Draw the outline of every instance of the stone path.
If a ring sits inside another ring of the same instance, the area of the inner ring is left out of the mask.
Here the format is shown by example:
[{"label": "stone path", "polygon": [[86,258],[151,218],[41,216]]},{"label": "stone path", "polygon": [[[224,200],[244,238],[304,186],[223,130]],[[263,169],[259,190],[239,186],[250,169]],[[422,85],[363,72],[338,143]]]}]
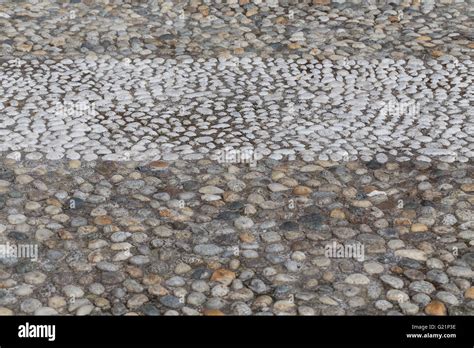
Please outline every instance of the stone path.
[{"label": "stone path", "polygon": [[259,157],[268,156],[277,160],[299,156],[308,161],[315,159],[349,160],[360,157],[368,161],[379,153],[389,153],[401,160],[408,160],[412,157],[427,161],[437,156],[448,163],[457,160],[466,162],[474,156],[474,116],[468,112],[473,95],[472,84],[474,69],[473,61],[431,60],[426,63],[415,59],[409,61],[348,59],[337,62],[299,59],[295,61],[278,59],[188,60],[181,63],[160,58],[149,60],[120,61],[101,58],[97,62],[84,60],[23,64],[16,69],[14,60],[3,64],[0,71],[2,97],[0,101],[4,116],[0,123],[0,151],[29,151],[27,158],[39,159],[42,155],[51,160],[60,158],[94,160],[100,157],[106,160],[145,160],[186,158],[191,159],[206,158],[228,149],[239,151],[248,147]]}]

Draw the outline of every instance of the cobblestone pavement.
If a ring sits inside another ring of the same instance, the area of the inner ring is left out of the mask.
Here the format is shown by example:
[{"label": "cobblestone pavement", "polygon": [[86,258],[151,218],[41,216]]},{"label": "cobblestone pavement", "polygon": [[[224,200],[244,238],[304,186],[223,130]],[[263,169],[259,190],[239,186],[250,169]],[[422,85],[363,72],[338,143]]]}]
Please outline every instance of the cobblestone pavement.
[{"label": "cobblestone pavement", "polygon": [[340,1],[156,1],[71,1],[0,2],[0,315],[448,315],[474,315],[474,273],[473,86],[473,7],[469,1],[396,1],[371,5]]}]

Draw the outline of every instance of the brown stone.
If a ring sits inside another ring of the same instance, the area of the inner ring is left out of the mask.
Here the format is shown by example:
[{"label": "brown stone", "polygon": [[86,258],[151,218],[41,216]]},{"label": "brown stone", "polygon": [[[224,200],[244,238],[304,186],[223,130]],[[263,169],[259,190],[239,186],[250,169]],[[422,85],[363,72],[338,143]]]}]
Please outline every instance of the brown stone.
[{"label": "brown stone", "polygon": [[219,269],[222,268],[222,264],[219,261],[215,260],[211,260],[207,262],[207,266],[209,269],[214,270],[214,271]]},{"label": "brown stone", "polygon": [[408,219],[415,219],[416,217],[416,211],[414,210],[404,210],[403,212],[402,210],[401,216]]},{"label": "brown stone", "polygon": [[70,162],[69,160],[68,166],[69,164],[69,168],[73,169],[77,169],[80,168],[81,164],[82,163],[78,160],[71,160]]},{"label": "brown stone", "polygon": [[234,54],[239,55],[243,54],[245,52],[244,48],[240,47],[238,47],[234,49]]},{"label": "brown stone", "polygon": [[430,41],[432,40],[431,37],[424,35],[420,36],[415,39],[418,41],[427,42],[425,41]]},{"label": "brown stone", "polygon": [[129,265],[126,269],[127,273],[133,278],[139,278],[143,277],[143,271],[139,268],[135,266]]},{"label": "brown stone", "polygon": [[282,16],[276,18],[275,23],[281,25],[286,25],[288,23],[288,19],[286,17]]},{"label": "brown stone", "polygon": [[331,2],[331,0],[313,0],[313,5],[329,5]]},{"label": "brown stone", "polygon": [[338,208],[331,210],[330,217],[333,218],[338,219],[342,219],[342,220],[346,218],[344,211]]},{"label": "brown stone", "polygon": [[312,193],[312,189],[306,186],[296,186],[293,190],[293,194],[300,196],[307,196],[311,194]]},{"label": "brown stone", "polygon": [[0,316],[10,316],[14,315],[13,311],[5,307],[0,307]]},{"label": "brown stone", "polygon": [[378,208],[384,211],[389,211],[396,208],[396,206],[395,202],[391,200],[386,200],[388,201],[384,201],[378,204],[377,205]]},{"label": "brown stone", "polygon": [[157,296],[164,296],[168,294],[169,292],[168,290],[159,284],[154,284],[150,286],[149,285],[148,292],[151,294]]},{"label": "brown stone", "polygon": [[288,43],[288,48],[294,50],[294,49],[298,49],[301,48],[301,45],[297,43],[290,43],[289,45]]},{"label": "brown stone", "polygon": [[364,193],[368,194],[369,193],[374,192],[372,191],[377,191],[378,189],[377,187],[370,185],[366,185],[368,186],[364,186],[363,189]]},{"label": "brown stone", "polygon": [[226,192],[222,193],[223,201],[226,202],[234,202],[239,200],[240,199],[240,195],[234,192],[230,191],[224,191]]},{"label": "brown stone", "polygon": [[258,12],[258,6],[257,8],[256,6],[251,8],[246,12],[246,16],[249,17],[256,15]]},{"label": "brown stone", "polygon": [[316,48],[312,48],[309,53],[314,56],[315,55],[319,54],[321,52]]},{"label": "brown stone", "polygon": [[474,192],[474,183],[470,183],[472,184],[464,184],[461,186],[461,190],[463,190],[465,192]]},{"label": "brown stone", "polygon": [[401,274],[403,273],[403,269],[401,267],[397,266],[393,266],[390,268],[391,272],[392,272],[396,274]]},{"label": "brown stone", "polygon": [[151,285],[159,283],[163,280],[162,279],[159,275],[155,274],[147,274],[143,279],[143,284],[146,285]]},{"label": "brown stone", "polygon": [[74,238],[73,234],[63,229],[58,231],[58,236],[63,240],[72,240]]},{"label": "brown stone", "polygon": [[393,16],[389,16],[388,19],[391,21],[389,22],[395,23],[400,21],[399,17],[397,16],[391,15]]},{"label": "brown stone", "polygon": [[464,296],[466,299],[470,299],[473,300],[474,298],[474,287],[471,287],[469,288],[465,291]]},{"label": "brown stone", "polygon": [[217,309],[204,309],[203,312],[204,315],[207,316],[224,316],[225,314],[221,311]]},{"label": "brown stone", "polygon": [[153,161],[149,163],[149,167],[150,167],[154,169],[165,169],[169,167],[169,164],[167,162],[163,161]]},{"label": "brown stone", "polygon": [[102,162],[96,166],[96,171],[105,176],[107,176],[115,174],[117,172],[118,166],[116,162],[110,161],[104,161]]},{"label": "brown stone", "polygon": [[94,223],[97,225],[108,225],[112,224],[112,218],[106,215],[101,215],[103,216],[98,216],[94,219]]},{"label": "brown stone", "polygon": [[66,42],[65,38],[63,37],[54,37],[50,42],[51,45],[57,47],[64,46]]},{"label": "brown stone", "polygon": [[91,263],[97,263],[103,260],[105,258],[100,250],[96,250],[88,254],[88,261]]},{"label": "brown stone", "polygon": [[245,232],[239,235],[240,240],[245,243],[253,243],[255,241],[255,237],[251,233]]},{"label": "brown stone", "polygon": [[94,302],[95,305],[100,308],[106,309],[110,308],[110,303],[108,299],[101,297],[99,297],[95,299]]},{"label": "brown stone", "polygon": [[18,45],[17,48],[19,51],[24,52],[30,52],[33,46],[30,44],[23,43],[23,44]]},{"label": "brown stone", "polygon": [[412,223],[413,222],[409,219],[405,218],[398,218],[394,219],[394,225],[398,226],[402,226],[411,225]]},{"label": "brown stone", "polygon": [[62,203],[58,200],[54,198],[48,198],[46,201],[47,204],[50,205],[57,207],[62,207]]},{"label": "brown stone", "polygon": [[435,50],[431,51],[431,53],[432,57],[437,58],[442,56],[446,54],[442,51],[438,50]]},{"label": "brown stone", "polygon": [[418,223],[416,223],[411,226],[411,232],[424,232],[428,231],[428,226],[427,226],[424,224]]},{"label": "brown stone", "polygon": [[442,302],[435,300],[431,302],[425,307],[425,313],[429,315],[438,316],[443,316],[447,315],[447,311],[446,307]]},{"label": "brown stone", "polygon": [[215,281],[221,283],[225,285],[230,285],[232,282],[236,277],[235,273],[232,271],[226,269],[220,268],[222,269],[218,269],[212,274],[211,279],[211,281]]},{"label": "brown stone", "polygon": [[198,7],[198,9],[202,16],[207,17],[209,14],[209,7],[206,5],[202,5]]},{"label": "brown stone", "polygon": [[173,213],[169,210],[167,209],[163,209],[159,211],[159,215],[162,217],[170,217],[172,214]]}]

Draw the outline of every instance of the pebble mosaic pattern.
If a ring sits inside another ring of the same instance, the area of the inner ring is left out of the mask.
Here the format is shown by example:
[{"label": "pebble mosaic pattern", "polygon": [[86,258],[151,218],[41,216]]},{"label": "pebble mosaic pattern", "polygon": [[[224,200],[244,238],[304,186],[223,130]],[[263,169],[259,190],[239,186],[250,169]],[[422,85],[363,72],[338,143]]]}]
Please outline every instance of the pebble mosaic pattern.
[{"label": "pebble mosaic pattern", "polygon": [[449,162],[459,160],[465,162],[473,157],[474,144],[473,140],[474,118],[468,111],[472,106],[474,66],[471,60],[462,62],[410,60],[406,62],[387,59],[380,62],[360,59],[337,62],[299,59],[295,61],[250,59],[212,60],[178,62],[163,59],[132,61],[100,60],[96,62],[64,60],[58,63],[33,64],[11,69],[12,62],[3,64],[0,71],[3,113],[6,117],[0,122],[0,151],[29,151],[28,158],[38,159],[44,154],[47,159],[85,159],[126,160],[125,156],[145,160],[183,156],[190,159],[206,158],[214,149],[250,147],[260,154],[275,159],[294,159],[298,154],[307,160],[316,159],[348,160],[360,157],[369,161],[376,153],[388,152],[404,161],[414,156],[426,160],[436,155]]}]

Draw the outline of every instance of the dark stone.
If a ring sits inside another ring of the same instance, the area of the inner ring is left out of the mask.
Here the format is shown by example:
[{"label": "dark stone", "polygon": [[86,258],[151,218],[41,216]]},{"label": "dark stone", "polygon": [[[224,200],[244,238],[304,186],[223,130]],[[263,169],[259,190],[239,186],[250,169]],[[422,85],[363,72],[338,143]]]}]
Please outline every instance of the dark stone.
[{"label": "dark stone", "polygon": [[9,196],[12,198],[21,198],[25,195],[23,193],[18,191],[13,190],[9,192]]},{"label": "dark stone", "polygon": [[390,265],[398,262],[399,260],[399,258],[394,255],[393,252],[389,252],[389,253],[378,256],[376,260],[381,263],[384,264],[388,264]]},{"label": "dark stone", "polygon": [[470,316],[474,315],[474,310],[466,308],[467,307],[457,306],[449,306],[448,309],[448,314],[452,316]]},{"label": "dark stone", "polygon": [[25,261],[27,260],[21,260],[15,267],[15,269],[16,273],[21,274],[27,273],[33,271],[37,268],[37,266],[35,262]]},{"label": "dark stone", "polygon": [[290,285],[284,284],[285,285],[280,285],[275,288],[274,293],[274,297],[279,300],[287,300],[292,290],[292,288]]},{"label": "dark stone", "polygon": [[32,190],[34,191],[29,191],[27,195],[28,195],[29,200],[34,201],[41,201],[45,200],[49,198],[49,196],[48,192],[39,190]]},{"label": "dark stone", "polygon": [[65,286],[65,285],[74,284],[75,280],[74,279],[74,274],[70,272],[58,272],[53,275],[53,282],[58,285]]},{"label": "dark stone", "polygon": [[167,295],[160,298],[160,303],[165,306],[174,309],[178,309],[184,306],[184,303],[178,298],[174,296],[170,295]]},{"label": "dark stone", "polygon": [[416,280],[424,280],[425,278],[425,277],[424,273],[418,270],[412,269],[407,269],[403,274],[408,278],[415,281]]},{"label": "dark stone", "polygon": [[184,230],[189,226],[186,223],[178,221],[175,221],[170,223],[170,227],[174,230]]},{"label": "dark stone", "polygon": [[14,172],[4,167],[0,167],[0,180],[11,181],[13,181],[14,177]]},{"label": "dark stone", "polygon": [[182,184],[184,190],[187,191],[194,191],[198,189],[199,187],[199,182],[194,180],[189,180],[191,181],[187,181]]},{"label": "dark stone", "polygon": [[245,206],[245,204],[237,201],[238,202],[232,202],[226,205],[227,208],[232,211],[238,211],[244,208]]},{"label": "dark stone", "polygon": [[382,168],[383,165],[380,163],[375,160],[377,159],[374,159],[366,163],[366,166],[368,169],[375,170]]},{"label": "dark stone", "polygon": [[118,271],[114,271],[116,272],[103,272],[101,278],[102,283],[106,285],[118,284],[125,280],[125,276],[122,272]]},{"label": "dark stone", "polygon": [[121,299],[125,297],[127,293],[127,291],[125,289],[121,288],[114,288],[111,293],[115,298]]},{"label": "dark stone", "polygon": [[399,262],[399,266],[403,268],[410,268],[417,269],[417,270],[422,268],[422,266],[418,261],[406,258],[402,258]]},{"label": "dark stone", "polygon": [[287,221],[280,225],[280,230],[289,231],[295,231],[299,230],[299,224],[293,221]]},{"label": "dark stone", "polygon": [[8,234],[8,236],[9,238],[20,241],[25,241],[29,239],[28,235],[25,234],[25,233],[14,231],[13,231]]},{"label": "dark stone", "polygon": [[311,243],[310,243],[306,240],[297,240],[299,241],[295,241],[291,246],[291,250],[294,251],[302,251],[307,250],[311,248]]},{"label": "dark stone", "polygon": [[426,275],[427,280],[433,283],[438,284],[446,284],[449,282],[449,278],[445,272],[441,270],[437,269],[431,269]]},{"label": "dark stone", "polygon": [[117,172],[118,168],[118,166],[116,162],[112,161],[101,161],[96,167],[96,171],[101,174],[105,176],[109,176],[113,175]]},{"label": "dark stone", "polygon": [[405,234],[400,237],[401,239],[410,243],[416,243],[429,240],[434,240],[436,239],[436,235],[430,232],[417,232],[413,233],[409,233]]},{"label": "dark stone", "polygon": [[59,260],[64,257],[64,252],[57,250],[49,250],[46,255],[46,256],[49,260],[53,260],[54,261]]},{"label": "dark stone", "polygon": [[324,221],[324,217],[320,214],[316,213],[311,213],[313,214],[304,215],[299,218],[298,222],[303,225],[307,228],[312,229],[319,229]]},{"label": "dark stone", "polygon": [[148,269],[150,273],[163,275],[167,273],[169,271],[169,267],[170,267],[168,263],[160,260],[156,260],[148,266]]},{"label": "dark stone", "polygon": [[150,303],[149,303],[142,305],[141,309],[144,314],[148,316],[158,316],[161,314],[158,308],[154,305]]},{"label": "dark stone", "polygon": [[199,269],[195,269],[193,273],[191,274],[191,278],[197,280],[202,280],[210,278],[212,274],[211,270],[204,268],[197,268]]},{"label": "dark stone", "polygon": [[37,292],[40,296],[44,298],[48,298],[52,296],[57,290],[55,286],[51,284],[43,284],[42,286],[38,288]]},{"label": "dark stone", "polygon": [[161,41],[165,41],[174,40],[175,38],[175,36],[171,34],[165,34],[158,37],[160,38],[157,38]]},{"label": "dark stone", "polygon": [[465,254],[462,256],[462,260],[466,262],[472,268],[474,268],[474,252],[469,253]]},{"label": "dark stone", "polygon": [[135,166],[135,170],[140,172],[147,173],[145,172],[150,172],[152,169],[146,166],[137,166],[136,168]]},{"label": "dark stone", "polygon": [[237,219],[240,215],[238,212],[230,211],[222,211],[224,212],[220,212],[216,217],[217,220],[222,220],[226,221],[233,220]]},{"label": "dark stone", "polygon": [[278,42],[273,42],[275,43],[271,43],[270,46],[271,47],[273,51],[277,51],[277,52],[282,50],[284,46],[283,45],[282,43]]},{"label": "dark stone", "polygon": [[388,239],[397,238],[399,234],[397,229],[393,228],[384,228],[380,230],[376,233],[383,237]]},{"label": "dark stone", "polygon": [[366,248],[366,252],[381,252],[385,246],[385,240],[381,237],[377,235],[369,233],[364,233],[362,234],[361,234],[356,237],[359,242],[363,244]]},{"label": "dark stone", "polygon": [[264,258],[273,264],[279,264],[284,262],[285,260],[286,262],[286,257],[284,256],[279,255],[275,254],[267,254]]},{"label": "dark stone", "polygon": [[408,201],[405,201],[404,199],[404,209],[416,209],[421,205],[417,202],[412,200]]},{"label": "dark stone", "polygon": [[[236,234],[225,234],[214,237],[212,241],[213,243],[222,247],[223,246],[234,246],[239,243],[238,238]],[[233,250],[227,250],[230,252],[229,256],[233,255],[235,251]]]},{"label": "dark stone", "polygon": [[126,313],[127,311],[127,310],[126,306],[122,303],[119,302],[119,303],[114,304],[112,308],[112,314],[115,316],[120,316]]}]

